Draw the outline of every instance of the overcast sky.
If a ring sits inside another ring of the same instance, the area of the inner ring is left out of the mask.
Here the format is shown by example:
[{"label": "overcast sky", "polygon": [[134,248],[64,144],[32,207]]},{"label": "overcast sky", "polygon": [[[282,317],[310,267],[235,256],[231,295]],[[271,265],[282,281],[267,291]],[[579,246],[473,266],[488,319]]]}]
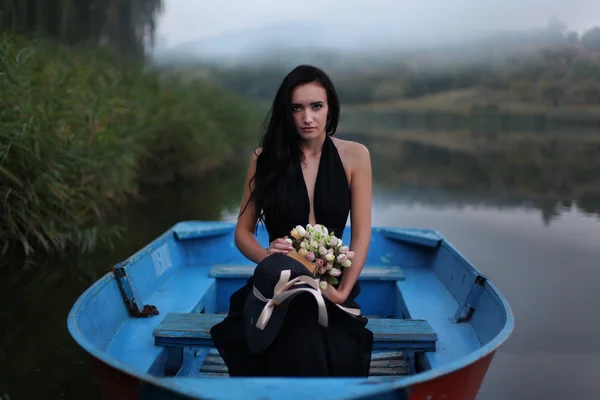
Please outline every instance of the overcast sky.
[{"label": "overcast sky", "polygon": [[[164,11],[159,21],[158,35],[169,47],[188,41],[283,21],[313,21],[346,29],[349,23],[371,30],[381,29],[394,30],[403,35],[427,33],[445,36],[468,33],[474,35],[483,31],[518,28],[543,27],[554,14],[570,28],[579,31],[600,24],[598,0],[315,0],[296,2],[285,0],[218,0],[214,1],[198,0],[164,0]],[[309,35],[309,31],[298,33]]]}]

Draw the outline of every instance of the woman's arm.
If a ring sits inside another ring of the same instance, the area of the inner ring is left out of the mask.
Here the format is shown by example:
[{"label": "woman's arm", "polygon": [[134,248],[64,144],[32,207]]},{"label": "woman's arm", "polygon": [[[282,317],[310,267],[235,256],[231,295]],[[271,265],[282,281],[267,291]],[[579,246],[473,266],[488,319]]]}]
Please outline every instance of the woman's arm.
[{"label": "woman's arm", "polygon": [[371,163],[369,151],[363,144],[357,144],[352,153],[353,165],[351,179],[351,240],[349,247],[355,254],[353,258],[351,267],[344,270],[344,274],[338,289],[340,297],[337,302],[345,302],[357,280],[364,266],[369,248],[371,236],[371,212],[372,182]]},{"label": "woman's arm", "polygon": [[[258,263],[268,255],[266,249],[259,244],[254,234],[255,229],[259,214],[255,203],[253,200],[245,207],[250,197],[250,189],[249,184],[256,170],[256,162],[261,149],[253,152],[247,171],[244,187],[244,192],[240,209],[240,215],[237,222],[235,232],[235,243],[238,249],[245,257],[254,262]],[[252,183],[252,189],[255,187]]]},{"label": "woman's arm", "polygon": [[259,215],[257,206],[253,200],[246,205],[250,196],[250,188],[254,189],[254,182],[251,186],[248,186],[256,170],[256,165],[261,149],[257,149],[252,155],[245,180],[244,192],[242,202],[240,209],[240,215],[237,222],[235,232],[235,243],[239,251],[247,258],[257,264],[269,255],[276,252],[280,252],[285,254],[292,250],[292,246],[283,238],[278,238],[271,242],[268,249],[263,248],[258,242],[254,234]]}]

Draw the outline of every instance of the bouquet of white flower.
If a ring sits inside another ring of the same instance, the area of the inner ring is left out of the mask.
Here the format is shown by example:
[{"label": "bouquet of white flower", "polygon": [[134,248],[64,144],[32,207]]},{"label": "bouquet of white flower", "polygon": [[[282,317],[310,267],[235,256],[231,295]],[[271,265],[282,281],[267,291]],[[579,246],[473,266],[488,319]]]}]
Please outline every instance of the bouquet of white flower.
[{"label": "bouquet of white flower", "polygon": [[333,232],[329,232],[325,226],[319,224],[313,225],[309,224],[305,227],[297,225],[290,233],[291,239],[287,239],[292,245],[294,249],[292,256],[307,264],[304,260],[308,261],[312,267],[310,269],[314,277],[320,279],[320,285],[323,290],[327,288],[327,283],[334,285],[338,285],[338,278],[341,274],[342,268],[349,268],[352,264],[351,260],[354,256],[354,252],[350,251],[348,246],[344,245],[341,238],[337,238]]}]

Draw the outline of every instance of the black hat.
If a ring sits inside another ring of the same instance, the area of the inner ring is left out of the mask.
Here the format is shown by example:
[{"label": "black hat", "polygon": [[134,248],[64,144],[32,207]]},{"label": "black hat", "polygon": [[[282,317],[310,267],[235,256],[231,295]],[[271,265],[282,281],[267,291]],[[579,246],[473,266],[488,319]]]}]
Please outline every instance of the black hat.
[{"label": "black hat", "polygon": [[[245,328],[248,345],[251,352],[256,353],[260,352],[269,346],[278,333],[283,323],[284,318],[290,303],[298,294],[310,293],[314,296],[316,303],[320,304],[318,321],[322,326],[327,326],[327,311],[324,297],[321,293],[318,286],[319,282],[303,264],[296,260],[281,253],[276,253],[266,257],[255,268],[253,278],[254,287],[247,297],[243,311],[245,322]],[[273,303],[269,304],[270,299],[274,299]]]}]

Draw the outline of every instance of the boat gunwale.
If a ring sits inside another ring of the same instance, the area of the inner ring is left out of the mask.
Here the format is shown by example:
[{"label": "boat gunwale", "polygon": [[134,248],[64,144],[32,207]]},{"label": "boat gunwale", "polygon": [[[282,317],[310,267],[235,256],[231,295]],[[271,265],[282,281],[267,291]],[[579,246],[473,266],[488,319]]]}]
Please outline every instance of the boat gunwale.
[{"label": "boat gunwale", "polygon": [[[473,364],[498,350],[503,343],[507,341],[514,329],[514,314],[506,298],[491,280],[486,279],[484,288],[492,291],[500,301],[506,316],[503,328],[489,342],[477,349],[455,360],[433,369],[421,372],[411,376],[404,376],[391,381],[388,377],[382,380],[361,378],[296,378],[300,382],[313,379],[330,379],[334,380],[343,379],[348,381],[361,382],[374,388],[371,394],[409,388],[461,370]],[[75,342],[96,359],[114,368],[120,372],[149,384],[175,391],[182,394],[186,394],[186,388],[177,383],[178,378],[155,376],[146,371],[133,370],[130,366],[109,355],[106,351],[93,344],[83,335],[78,326],[79,314],[92,299],[94,293],[109,285],[115,278],[112,272],[108,272],[96,281],[79,296],[68,314],[67,327]],[[142,254],[146,254],[168,235],[172,234],[177,242],[175,229],[183,222],[179,222],[127,258],[125,262],[135,262]],[[429,229],[421,229],[422,232],[434,233],[440,237],[440,246],[443,242],[460,257],[464,259],[475,272],[482,274],[446,237],[437,230]],[[239,381],[260,381],[266,378],[227,378]],[[289,383],[290,378],[274,378],[268,377],[270,383],[278,380]],[[379,233],[387,227],[373,226],[372,230]],[[211,224],[219,224],[231,226],[230,222],[223,221],[216,223],[211,220]],[[202,381],[221,379],[223,378],[202,378]],[[363,397],[367,393],[363,393],[357,397]]]}]

